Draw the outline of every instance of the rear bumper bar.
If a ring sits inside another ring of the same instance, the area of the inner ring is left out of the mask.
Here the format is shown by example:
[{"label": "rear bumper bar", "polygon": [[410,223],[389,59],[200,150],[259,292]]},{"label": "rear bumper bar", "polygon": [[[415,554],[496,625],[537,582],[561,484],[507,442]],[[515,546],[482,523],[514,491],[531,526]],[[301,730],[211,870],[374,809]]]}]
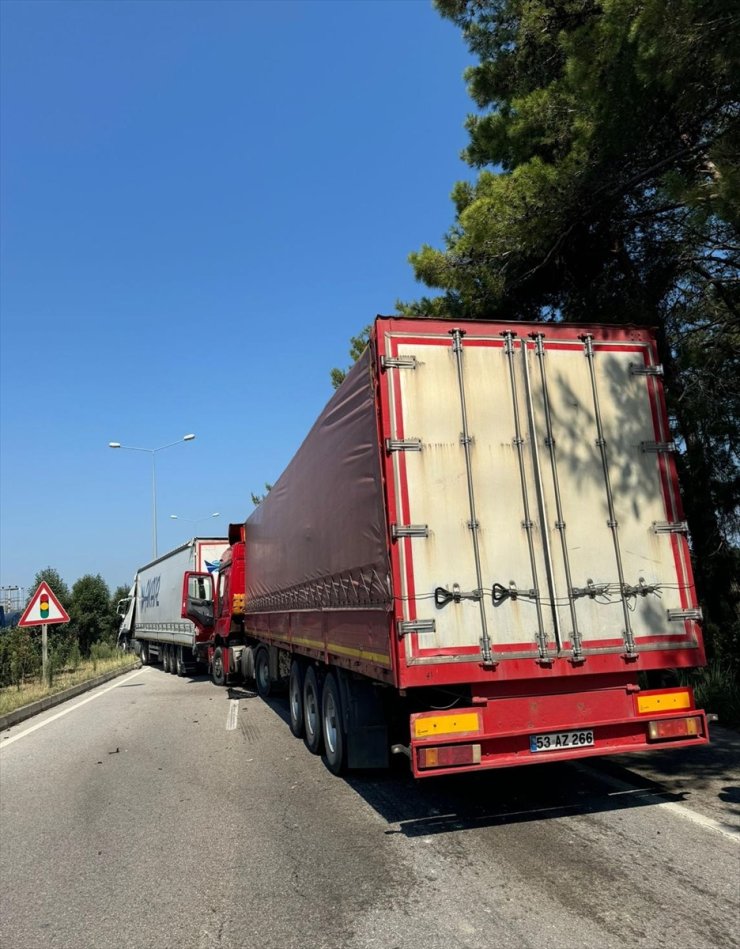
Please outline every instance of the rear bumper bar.
[{"label": "rear bumper bar", "polygon": [[[420,777],[599,756],[705,744],[709,741],[706,713],[696,709],[691,688],[648,691],[613,689],[590,693],[573,693],[561,695],[477,700],[475,705],[443,712],[422,712],[411,715],[411,762],[414,775]],[[558,747],[554,738],[547,742],[549,750],[533,750],[535,736],[568,736],[569,747]]]}]

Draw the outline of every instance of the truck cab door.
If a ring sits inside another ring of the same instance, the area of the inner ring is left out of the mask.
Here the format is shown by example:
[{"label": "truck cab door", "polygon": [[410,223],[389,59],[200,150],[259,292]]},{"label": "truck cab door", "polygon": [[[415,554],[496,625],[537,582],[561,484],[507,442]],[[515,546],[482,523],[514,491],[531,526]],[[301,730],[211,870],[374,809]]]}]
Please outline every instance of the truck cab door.
[{"label": "truck cab door", "polygon": [[210,629],[214,624],[214,615],[213,578],[209,573],[185,572],[183,580],[183,591],[181,616],[190,620],[201,628]]}]

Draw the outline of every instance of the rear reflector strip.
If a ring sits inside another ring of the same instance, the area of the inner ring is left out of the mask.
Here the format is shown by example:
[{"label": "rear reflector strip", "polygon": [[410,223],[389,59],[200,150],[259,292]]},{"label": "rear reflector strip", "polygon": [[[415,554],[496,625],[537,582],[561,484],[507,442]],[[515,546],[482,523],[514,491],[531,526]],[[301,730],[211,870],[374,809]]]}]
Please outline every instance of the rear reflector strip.
[{"label": "rear reflector strip", "polygon": [[637,696],[637,709],[639,714],[674,711],[692,708],[691,695],[688,690],[679,690],[670,692],[646,694]]},{"label": "rear reflector strip", "polygon": [[415,738],[425,738],[451,734],[468,733],[476,733],[481,731],[481,720],[478,712],[469,712],[465,713],[423,716],[415,719],[413,725]]},{"label": "rear reflector strip", "polygon": [[649,722],[648,727],[648,733],[650,740],[654,741],[691,736],[700,736],[702,733],[701,718],[697,717],[666,719]]},{"label": "rear reflector strip", "polygon": [[417,763],[419,769],[426,769],[447,767],[476,764],[481,764],[481,745],[476,743],[471,745],[450,745],[435,747],[422,747],[417,749]]}]

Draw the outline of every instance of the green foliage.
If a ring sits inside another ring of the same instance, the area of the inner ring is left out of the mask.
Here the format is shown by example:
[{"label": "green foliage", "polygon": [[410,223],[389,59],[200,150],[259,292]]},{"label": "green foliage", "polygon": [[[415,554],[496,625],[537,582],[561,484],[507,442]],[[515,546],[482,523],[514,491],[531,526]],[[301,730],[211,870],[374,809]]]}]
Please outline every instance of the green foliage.
[{"label": "green foliage", "polygon": [[[350,344],[349,355],[353,364],[357,361],[364,351],[369,341],[370,334],[372,326],[368,325],[357,335],[350,338]],[[337,389],[344,380],[351,365],[346,371],[335,367],[329,372],[333,389]]]},{"label": "green foliage", "polygon": [[[41,634],[39,628],[13,628],[0,633],[0,688],[12,685],[19,687],[27,680],[36,678],[41,675]],[[81,660],[79,648],[75,634],[67,625],[49,626],[48,639],[49,672],[51,679],[58,672],[64,669],[76,669]]]},{"label": "green foliage", "polygon": [[76,581],[72,589],[71,600],[69,612],[73,630],[76,634],[80,649],[83,655],[88,653],[93,643],[104,641],[114,644],[119,621],[111,602],[111,596],[107,585],[101,576],[86,575]]},{"label": "green foliage", "polygon": [[477,111],[468,117],[469,144],[463,156],[479,173],[476,181],[458,183],[452,193],[456,217],[441,249],[426,245],[410,256],[417,278],[443,295],[398,305],[401,312],[417,315],[647,324],[658,328],[670,417],[681,452],[680,462],[698,586],[706,617],[710,653],[740,667],[738,648],[740,503],[740,10],[728,0],[435,0],[439,12],[458,26],[478,62],[465,73]]},{"label": "green foliage", "polygon": [[27,629],[15,627],[0,632],[0,688],[12,685],[20,687],[24,680],[40,675],[41,669],[41,654],[39,637],[32,637]]},{"label": "green foliage", "polygon": [[253,492],[251,494],[251,499],[254,506],[257,507],[267,496],[272,489],[273,485],[265,482],[265,494],[257,494]]},{"label": "green foliage", "polygon": [[110,659],[115,658],[117,654],[115,646],[109,641],[99,641],[92,644],[90,648],[90,658],[92,662],[94,671],[96,670],[98,662],[104,661]]},{"label": "green foliage", "polygon": [[63,607],[68,611],[70,603],[71,596],[69,588],[56,569],[49,566],[41,570],[35,575],[29,594],[29,600],[40,584],[44,581],[49,586]]},{"label": "green foliage", "polygon": [[[70,591],[55,569],[49,567],[39,572],[34,579],[33,593],[42,580],[48,584],[70,614],[71,623],[50,626],[48,630],[48,663],[49,685],[60,671],[76,671],[82,660],[82,653],[94,652],[94,664],[115,654],[115,636],[120,619],[114,612],[119,598],[128,594],[128,587],[119,587],[112,597],[102,577],[88,575],[79,579]],[[0,632],[0,688],[11,686],[21,687],[25,681],[41,676],[41,627],[13,628]]]},{"label": "green foliage", "polygon": [[110,603],[114,612],[116,611],[121,600],[128,598],[130,589],[130,585],[118,585],[111,595]]},{"label": "green foliage", "polygon": [[72,642],[66,657],[66,667],[73,671],[74,671],[81,665],[82,657],[77,642]]},{"label": "green foliage", "polygon": [[713,659],[705,669],[699,669],[680,674],[682,682],[693,687],[697,706],[718,715],[719,721],[726,725],[740,725],[740,684],[732,665]]}]

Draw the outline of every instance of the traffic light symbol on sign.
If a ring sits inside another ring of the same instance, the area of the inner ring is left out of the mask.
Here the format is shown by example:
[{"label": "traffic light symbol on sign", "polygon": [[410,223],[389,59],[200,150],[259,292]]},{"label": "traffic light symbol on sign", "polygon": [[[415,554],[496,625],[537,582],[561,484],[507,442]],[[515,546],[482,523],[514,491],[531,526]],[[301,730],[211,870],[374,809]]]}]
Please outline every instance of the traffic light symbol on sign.
[{"label": "traffic light symbol on sign", "polygon": [[39,604],[40,610],[40,615],[43,620],[49,617],[49,596],[45,593],[41,595]]}]

